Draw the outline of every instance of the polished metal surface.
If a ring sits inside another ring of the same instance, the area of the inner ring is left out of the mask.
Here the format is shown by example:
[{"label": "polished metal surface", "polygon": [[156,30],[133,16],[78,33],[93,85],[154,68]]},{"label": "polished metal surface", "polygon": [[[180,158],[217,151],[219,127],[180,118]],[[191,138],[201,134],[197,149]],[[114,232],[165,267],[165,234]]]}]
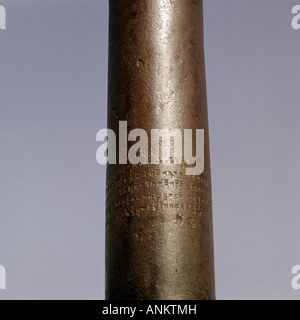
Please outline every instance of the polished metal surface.
[{"label": "polished metal surface", "polygon": [[108,127],[118,133],[120,121],[128,121],[128,131],[137,128],[145,129],[150,136],[151,129],[205,129],[205,171],[199,176],[189,176],[184,173],[185,165],[166,164],[154,165],[136,165],[126,164],[108,165],[107,172],[106,233],[106,299],[186,300],[215,299],[210,163],[203,35],[203,5],[201,0],[110,0],[109,66],[108,113]]}]

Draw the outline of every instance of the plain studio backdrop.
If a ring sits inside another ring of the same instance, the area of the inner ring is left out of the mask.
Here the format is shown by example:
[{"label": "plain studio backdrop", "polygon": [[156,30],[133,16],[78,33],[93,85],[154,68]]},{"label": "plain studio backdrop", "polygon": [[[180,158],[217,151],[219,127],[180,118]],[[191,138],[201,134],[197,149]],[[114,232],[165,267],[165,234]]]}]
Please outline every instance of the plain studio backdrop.
[{"label": "plain studio backdrop", "polygon": [[[104,299],[104,229],[105,207],[105,168],[96,163],[96,132],[106,126],[108,11],[108,0],[0,0],[7,12],[7,29],[0,31],[0,263],[7,270],[7,290],[0,290],[0,299]],[[300,147],[300,103],[299,99],[300,77],[300,32],[292,29],[292,7],[300,2],[296,0],[204,0],[205,14],[205,41],[212,166],[216,278],[217,299],[300,299],[300,292],[292,289],[292,267],[300,264]]]}]

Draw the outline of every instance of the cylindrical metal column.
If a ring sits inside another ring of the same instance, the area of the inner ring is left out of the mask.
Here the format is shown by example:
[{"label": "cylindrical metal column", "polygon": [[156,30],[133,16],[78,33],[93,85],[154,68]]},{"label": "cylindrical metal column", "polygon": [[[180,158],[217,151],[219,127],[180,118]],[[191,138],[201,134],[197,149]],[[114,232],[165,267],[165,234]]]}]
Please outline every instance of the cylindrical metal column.
[{"label": "cylindrical metal column", "polygon": [[128,121],[128,131],[138,128],[144,129],[148,133],[150,145],[151,129],[199,129],[205,129],[205,169],[201,175],[189,176],[185,174],[185,164],[134,165],[130,164],[109,164],[107,170],[106,237],[106,299],[167,300],[198,300],[215,298],[210,162],[203,34],[203,7],[202,0],[110,0],[109,62],[108,117],[108,128],[113,129],[118,136],[120,121]]}]

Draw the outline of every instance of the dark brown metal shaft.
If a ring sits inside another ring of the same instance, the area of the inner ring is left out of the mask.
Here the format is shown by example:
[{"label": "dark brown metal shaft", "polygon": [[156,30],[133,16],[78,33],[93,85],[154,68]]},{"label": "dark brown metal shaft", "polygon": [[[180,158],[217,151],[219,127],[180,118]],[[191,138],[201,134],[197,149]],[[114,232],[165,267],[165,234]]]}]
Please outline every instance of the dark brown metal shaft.
[{"label": "dark brown metal shaft", "polygon": [[106,299],[190,300],[215,299],[210,165],[203,32],[203,7],[202,0],[110,0],[109,62],[108,127],[119,133],[119,121],[128,121],[128,131],[138,128],[144,129],[151,137],[151,129],[205,129],[205,169],[201,175],[189,176],[185,174],[185,165],[169,164],[151,165],[109,164],[107,170],[106,237]]}]

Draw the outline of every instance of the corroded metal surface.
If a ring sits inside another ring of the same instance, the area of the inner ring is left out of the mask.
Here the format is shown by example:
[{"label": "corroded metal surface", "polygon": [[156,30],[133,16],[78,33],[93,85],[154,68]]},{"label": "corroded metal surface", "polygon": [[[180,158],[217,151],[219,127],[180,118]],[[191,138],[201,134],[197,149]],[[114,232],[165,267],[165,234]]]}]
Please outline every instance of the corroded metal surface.
[{"label": "corroded metal surface", "polygon": [[215,298],[210,167],[203,34],[202,1],[198,0],[110,0],[108,120],[108,127],[118,133],[119,121],[128,121],[128,130],[139,128],[145,129],[150,134],[151,129],[205,129],[205,172],[198,176],[187,176],[184,172],[184,165],[109,165],[107,169],[106,242],[106,299],[137,299],[180,300],[185,299],[198,300]]}]

